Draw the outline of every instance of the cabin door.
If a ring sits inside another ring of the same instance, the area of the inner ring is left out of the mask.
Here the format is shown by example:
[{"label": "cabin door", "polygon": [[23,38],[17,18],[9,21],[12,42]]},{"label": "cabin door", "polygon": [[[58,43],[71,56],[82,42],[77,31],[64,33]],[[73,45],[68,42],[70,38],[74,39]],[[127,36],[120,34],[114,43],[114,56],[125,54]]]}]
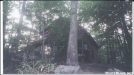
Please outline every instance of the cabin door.
[{"label": "cabin door", "polygon": [[90,57],[89,52],[89,47],[87,43],[82,40],[78,40],[78,58],[79,62],[89,62]]}]

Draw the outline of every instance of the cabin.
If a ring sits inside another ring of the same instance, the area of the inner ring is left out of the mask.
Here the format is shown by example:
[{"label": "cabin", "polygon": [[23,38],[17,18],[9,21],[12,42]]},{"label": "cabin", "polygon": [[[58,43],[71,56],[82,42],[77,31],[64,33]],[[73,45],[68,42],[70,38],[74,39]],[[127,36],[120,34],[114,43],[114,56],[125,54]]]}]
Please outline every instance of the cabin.
[{"label": "cabin", "polygon": [[93,38],[87,31],[87,30],[80,26],[78,28],[78,56],[79,62],[90,62],[88,63],[94,62],[98,62],[98,52],[99,46],[98,45]]},{"label": "cabin", "polygon": [[[86,29],[81,26],[78,26],[78,39],[77,37],[78,41],[78,58],[79,62],[89,62],[87,63],[93,62],[97,62],[98,60],[98,51],[99,47],[93,38],[87,31]],[[44,34],[44,36],[48,36],[48,34],[50,34],[48,30],[49,29],[45,29]],[[43,35],[43,31],[42,32],[41,30],[40,35]]]}]

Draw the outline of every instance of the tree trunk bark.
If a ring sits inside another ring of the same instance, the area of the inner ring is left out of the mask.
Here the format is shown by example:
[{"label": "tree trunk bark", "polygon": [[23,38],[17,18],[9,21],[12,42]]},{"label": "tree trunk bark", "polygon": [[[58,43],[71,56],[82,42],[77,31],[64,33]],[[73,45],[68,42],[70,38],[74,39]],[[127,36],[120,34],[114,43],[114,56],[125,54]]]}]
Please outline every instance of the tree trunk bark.
[{"label": "tree trunk bark", "polygon": [[[122,15],[122,21],[121,19],[122,23],[122,28],[125,35],[124,36],[124,44],[125,50],[124,51],[126,54],[125,58],[127,59],[125,61],[127,65],[130,64],[132,64],[132,38],[128,31],[125,21],[125,18],[123,13]],[[127,50],[127,46],[128,44],[128,48]],[[126,42],[127,42],[127,43],[126,44]]]},{"label": "tree trunk bark", "polygon": [[77,6],[78,2],[76,1],[71,1],[71,12],[70,25],[69,41],[68,44],[67,57],[67,62],[66,60],[67,65],[73,65],[71,66],[79,65],[78,62],[78,56],[77,43]]},{"label": "tree trunk bark", "polygon": [[[112,58],[112,44],[111,40],[112,38],[110,34],[110,38],[109,47],[109,52],[110,56],[109,54],[110,58],[109,56],[110,64],[112,64],[113,63]],[[108,33],[111,34],[111,33],[112,32]]]},{"label": "tree trunk bark", "polygon": [[125,21],[125,18],[123,13],[122,18],[122,24],[125,35],[125,37],[127,41],[128,47],[129,45],[129,49],[132,53],[132,38],[128,31]]},{"label": "tree trunk bark", "polygon": [[124,54],[122,57],[122,53],[124,53],[124,48],[123,43],[121,39],[121,37],[118,32],[117,37],[118,35],[118,40],[120,48],[120,53],[122,60],[122,64],[124,60]]},{"label": "tree trunk bark", "polygon": [[[42,12],[40,9],[37,9],[38,11],[38,16],[37,16],[39,20],[39,26],[40,24],[39,28],[39,32],[43,31],[44,34],[44,24],[42,27],[43,22],[42,24],[42,14],[41,16]],[[43,60],[44,52],[45,52],[44,49],[44,42],[43,44],[44,40],[43,39],[44,35],[43,33],[42,40],[42,46],[40,46],[40,53],[42,57]],[[39,6],[40,4],[39,0],[38,2],[37,0],[36,5],[38,8],[41,8]],[[39,16],[39,14],[40,14],[40,15]],[[41,38],[40,37],[40,39],[41,39]]]}]

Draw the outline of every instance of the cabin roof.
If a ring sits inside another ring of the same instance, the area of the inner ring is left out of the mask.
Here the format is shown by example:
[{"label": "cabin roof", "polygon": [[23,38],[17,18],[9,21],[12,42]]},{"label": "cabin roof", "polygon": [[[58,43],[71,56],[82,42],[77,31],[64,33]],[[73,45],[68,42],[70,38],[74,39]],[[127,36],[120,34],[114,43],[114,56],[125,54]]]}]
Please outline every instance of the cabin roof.
[{"label": "cabin roof", "polygon": [[78,28],[79,28],[86,34],[84,35],[88,35],[87,36],[94,45],[98,48],[99,48],[98,44],[96,42],[92,36],[91,36],[89,32],[87,32],[87,30],[83,27],[79,25]]},{"label": "cabin roof", "polygon": [[[79,28],[81,32],[82,30],[86,36],[87,37],[89,38],[93,45],[94,45],[98,48],[99,48],[98,44],[96,42],[90,34],[91,33],[87,32],[87,30],[83,27],[79,25],[78,26],[78,30]],[[49,30],[48,26],[47,28],[44,29],[44,33],[45,32]],[[41,35],[43,32],[42,30],[40,33]]]}]

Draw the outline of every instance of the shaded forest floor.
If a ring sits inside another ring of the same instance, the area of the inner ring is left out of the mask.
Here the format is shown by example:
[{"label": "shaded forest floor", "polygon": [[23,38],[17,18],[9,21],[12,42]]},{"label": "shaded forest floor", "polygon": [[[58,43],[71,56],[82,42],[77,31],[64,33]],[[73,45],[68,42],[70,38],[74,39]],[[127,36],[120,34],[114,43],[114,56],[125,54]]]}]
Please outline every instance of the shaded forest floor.
[{"label": "shaded forest floor", "polygon": [[116,68],[122,71],[124,70],[120,68],[112,65],[107,64],[93,63],[80,63],[80,65],[82,72],[78,72],[81,74],[106,74],[104,73],[108,71],[107,70],[111,68],[112,70],[112,68]]},{"label": "shaded forest floor", "polygon": [[80,63],[81,70],[84,71],[79,73],[86,74],[104,74],[105,72],[108,68],[108,67],[101,64],[91,63]]}]

